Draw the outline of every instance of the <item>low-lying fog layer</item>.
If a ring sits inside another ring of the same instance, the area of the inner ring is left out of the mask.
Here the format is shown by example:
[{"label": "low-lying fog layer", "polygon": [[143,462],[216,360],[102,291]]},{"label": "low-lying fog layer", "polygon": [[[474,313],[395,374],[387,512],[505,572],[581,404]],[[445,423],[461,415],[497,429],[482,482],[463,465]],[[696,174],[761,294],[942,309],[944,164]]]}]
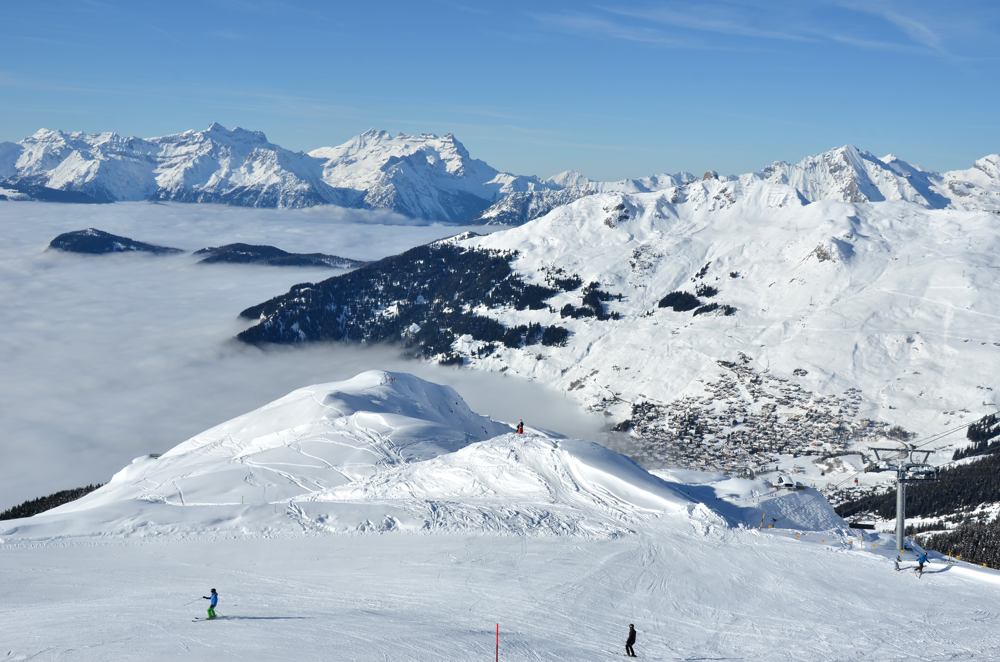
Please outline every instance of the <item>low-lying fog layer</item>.
[{"label": "low-lying fog layer", "polygon": [[293,252],[320,252],[358,259],[375,259],[470,228],[434,224],[409,226],[392,214],[328,208],[301,210],[254,210],[211,205],[124,203],[102,206],[0,202],[0,300],[3,312],[0,337],[0,510],[30,497],[106,479],[136,455],[163,452],[191,435],[307,384],[339,380],[372,368],[403,370],[456,387],[474,409],[511,422],[522,416],[528,424],[578,436],[596,437],[602,420],[581,412],[570,400],[538,385],[499,375],[444,368],[403,359],[391,348],[362,348],[330,345],[263,351],[231,340],[246,325],[236,318],[241,309],[283,292],[295,283],[320,280],[338,273],[332,270],[233,265],[197,265],[191,256],[152,257],[143,255],[82,256],[45,250],[50,240],[62,232],[93,227],[139,240],[192,250],[234,242],[265,243]]}]

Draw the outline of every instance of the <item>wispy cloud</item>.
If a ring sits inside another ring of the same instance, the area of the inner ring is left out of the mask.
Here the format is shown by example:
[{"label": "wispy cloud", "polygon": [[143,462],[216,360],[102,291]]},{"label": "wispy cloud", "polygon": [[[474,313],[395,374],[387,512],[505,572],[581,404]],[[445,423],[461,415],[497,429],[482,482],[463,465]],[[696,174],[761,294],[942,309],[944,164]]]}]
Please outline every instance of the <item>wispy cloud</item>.
[{"label": "wispy cloud", "polygon": [[218,29],[207,32],[208,36],[214,38],[234,42],[244,41],[248,39],[248,35],[247,34],[230,29]]},{"label": "wispy cloud", "polygon": [[700,45],[689,39],[668,36],[662,31],[647,27],[623,24],[610,17],[602,16],[592,13],[573,12],[571,13],[552,13],[532,14],[533,18],[542,23],[565,32],[589,35],[594,37],[673,47],[694,47]]},{"label": "wispy cloud", "polygon": [[942,51],[942,37],[925,23],[915,17],[912,13],[906,14],[896,10],[891,5],[881,2],[866,2],[862,3],[850,1],[840,3],[843,7],[859,13],[867,14],[880,19],[896,28],[913,42],[936,51]]},{"label": "wispy cloud", "polygon": [[864,47],[885,48],[880,44],[889,43],[892,50],[905,50],[902,46],[911,46],[913,52],[934,55],[952,60],[981,61],[995,61],[995,45],[1000,36],[1000,5],[994,2],[965,2],[958,0],[949,3],[915,0],[904,2],[897,0],[829,0],[835,7],[849,15],[868,17],[886,30],[885,38],[872,38],[871,33],[850,35]]},{"label": "wispy cloud", "polygon": [[[965,36],[989,36],[982,20],[974,21],[968,12],[954,10],[947,5],[910,3],[903,5],[891,1],[827,0],[811,4],[777,4],[760,0],[721,0],[713,3],[695,2],[672,3],[668,6],[607,3],[569,12],[532,13],[531,17],[545,27],[595,38],[619,40],[677,48],[740,50],[736,42],[745,46],[750,42],[831,43],[861,49],[953,57],[946,42],[957,42]],[[859,14],[869,17],[867,21],[859,21]]]},{"label": "wispy cloud", "polygon": [[0,88],[14,88],[30,90],[38,92],[77,93],[93,93],[97,94],[110,91],[104,88],[89,87],[85,85],[73,84],[36,78],[27,78],[0,71]]},{"label": "wispy cloud", "polygon": [[878,50],[890,52],[907,53],[915,54],[925,52],[925,49],[915,46],[891,41],[876,39],[870,39],[844,34],[830,34],[829,39],[835,42],[846,45],[869,50]]},{"label": "wispy cloud", "polygon": [[[705,5],[697,4],[682,12],[658,7],[645,7],[608,5],[594,6],[586,10],[556,13],[533,13],[529,16],[544,27],[562,32],[606,40],[616,40],[674,49],[737,51],[759,50],[759,46],[751,45],[748,40],[814,41],[813,35],[791,31],[780,31],[754,25],[751,20],[741,21],[711,10],[704,10]],[[717,39],[718,35],[743,38],[741,43]],[[734,11],[729,16],[740,14]]]},{"label": "wispy cloud", "polygon": [[[336,103],[326,98],[246,89],[192,86],[186,90],[185,95],[190,102],[201,102],[212,108],[264,113],[297,118],[366,117],[372,113],[371,108]],[[34,77],[26,78],[0,70],[0,88],[21,89],[36,92],[93,96],[103,96],[142,97],[154,99],[174,98],[174,91],[154,85],[131,85],[105,86],[71,83]]]},{"label": "wispy cloud", "polygon": [[703,4],[695,11],[678,11],[661,7],[642,8],[605,6],[600,8],[610,13],[683,29],[725,35],[764,39],[771,39],[793,41],[813,41],[814,37],[789,31],[776,30],[755,26],[751,16],[736,16],[742,12],[734,11],[732,7],[726,6],[725,11]]}]

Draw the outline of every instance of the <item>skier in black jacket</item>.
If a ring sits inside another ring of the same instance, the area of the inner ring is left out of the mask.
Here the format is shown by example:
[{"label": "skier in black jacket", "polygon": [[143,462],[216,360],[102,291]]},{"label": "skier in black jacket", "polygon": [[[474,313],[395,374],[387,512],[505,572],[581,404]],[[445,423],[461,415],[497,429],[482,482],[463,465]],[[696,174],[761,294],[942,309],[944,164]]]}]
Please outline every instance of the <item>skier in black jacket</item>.
[{"label": "skier in black jacket", "polygon": [[626,656],[636,657],[635,650],[634,652],[633,646],[636,641],[636,632],[634,624],[630,624],[628,636],[626,642]]}]

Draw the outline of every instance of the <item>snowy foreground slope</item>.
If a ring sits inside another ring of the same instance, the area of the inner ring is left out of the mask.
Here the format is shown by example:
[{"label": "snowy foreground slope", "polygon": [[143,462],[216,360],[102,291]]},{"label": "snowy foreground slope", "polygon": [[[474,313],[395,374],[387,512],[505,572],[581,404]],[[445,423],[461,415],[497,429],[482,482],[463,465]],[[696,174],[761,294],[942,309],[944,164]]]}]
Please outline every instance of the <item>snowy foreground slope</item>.
[{"label": "snowy foreground slope", "polygon": [[[0,580],[4,588],[1,660],[378,660],[436,662],[494,659],[494,624],[501,624],[500,660],[620,660],[629,622],[639,630],[638,655],[646,660],[995,660],[1000,654],[1000,587],[991,573],[933,562],[923,578],[893,570],[891,562],[876,550],[854,551],[826,537],[715,528],[706,531],[677,520],[651,526],[636,535],[614,540],[482,535],[299,536],[270,538],[206,538],[0,547]],[[191,622],[205,613],[203,596],[212,586],[220,591],[219,621]]]},{"label": "snowy foreground slope", "polygon": [[[1,659],[428,660],[488,660],[494,653],[494,627],[500,624],[501,660],[602,660],[619,658],[628,622],[637,624],[639,656],[655,660],[995,659],[1000,653],[1000,576],[936,558],[923,578],[894,570],[886,551],[892,541],[850,533],[815,492],[776,493],[763,483],[680,471],[656,477],[600,446],[531,431],[521,436],[470,411],[452,391],[400,373],[368,372],[346,382],[309,387],[192,438],[160,457],[131,464],[99,492],[46,514],[0,527],[0,576],[5,598],[0,604]],[[193,623],[211,586],[220,591],[219,621]],[[763,518],[777,528],[760,530],[752,525]]]}]

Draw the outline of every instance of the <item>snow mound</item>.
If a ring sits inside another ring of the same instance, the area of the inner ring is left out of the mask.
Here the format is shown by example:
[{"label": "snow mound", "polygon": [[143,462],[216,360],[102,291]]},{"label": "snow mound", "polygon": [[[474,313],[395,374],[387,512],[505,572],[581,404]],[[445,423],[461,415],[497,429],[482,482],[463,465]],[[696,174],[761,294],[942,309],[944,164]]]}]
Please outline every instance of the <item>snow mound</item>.
[{"label": "snow mound", "polygon": [[[693,512],[695,503],[668,483],[656,478],[627,458],[592,442],[528,435],[505,434],[423,462],[397,466],[359,481],[310,496],[305,506],[331,528],[351,527],[351,523],[339,521],[336,508],[352,504],[379,504],[384,529],[465,531],[470,529],[519,534],[544,533],[613,537],[633,531],[632,526],[665,513]],[[374,525],[366,519],[357,527],[362,530]]]},{"label": "snow mound", "polygon": [[526,535],[575,535],[600,538],[616,537],[635,531],[639,523],[668,514],[687,515],[704,523],[726,525],[729,521],[623,456],[591,442],[551,438],[540,433],[513,435],[510,426],[474,413],[454,390],[404,373],[368,371],[349,380],[299,389],[254,411],[211,428],[161,455],[140,457],[114,475],[107,485],[79,500],[29,519],[11,521],[0,538],[16,540],[102,535],[181,535],[209,532],[268,535],[282,531],[360,532],[385,531],[486,532]]},{"label": "snow mound", "polygon": [[371,475],[380,467],[427,459],[510,429],[471,411],[454,389],[424,381],[410,374],[369,371],[343,382],[325,384],[299,389],[254,411],[224,423],[183,442],[152,462],[144,464],[140,475],[130,466],[115,476],[106,487],[66,508],[86,509],[107,499],[133,498],[179,504],[228,505],[288,499]]},{"label": "snow mound", "polygon": [[749,527],[790,529],[808,531],[846,530],[849,526],[834,510],[830,503],[816,489],[805,487],[795,489],[776,487],[764,480],[753,480],[728,477],[712,484],[717,497],[739,507],[738,515],[732,511],[728,513],[733,519]]},{"label": "snow mound", "polygon": [[113,476],[105,486],[79,500],[43,514],[17,529],[47,535],[110,533],[123,535],[150,530],[159,533],[210,530],[218,526],[235,525],[242,530],[263,530],[280,524],[289,500],[369,476],[385,466],[428,459],[510,430],[509,426],[474,413],[452,388],[431,383],[405,373],[368,371],[346,381],[301,388],[267,405],[214,427],[182,443],[158,457],[140,457]]},{"label": "snow mound", "polygon": [[824,496],[815,489],[802,486],[798,489],[784,488],[764,479],[737,478],[720,473],[691,470],[673,469],[653,471],[655,475],[670,484],[677,486],[689,498],[711,505],[712,510],[725,517],[731,526],[751,528],[771,528],[801,531],[846,532],[849,526],[836,512]]}]

